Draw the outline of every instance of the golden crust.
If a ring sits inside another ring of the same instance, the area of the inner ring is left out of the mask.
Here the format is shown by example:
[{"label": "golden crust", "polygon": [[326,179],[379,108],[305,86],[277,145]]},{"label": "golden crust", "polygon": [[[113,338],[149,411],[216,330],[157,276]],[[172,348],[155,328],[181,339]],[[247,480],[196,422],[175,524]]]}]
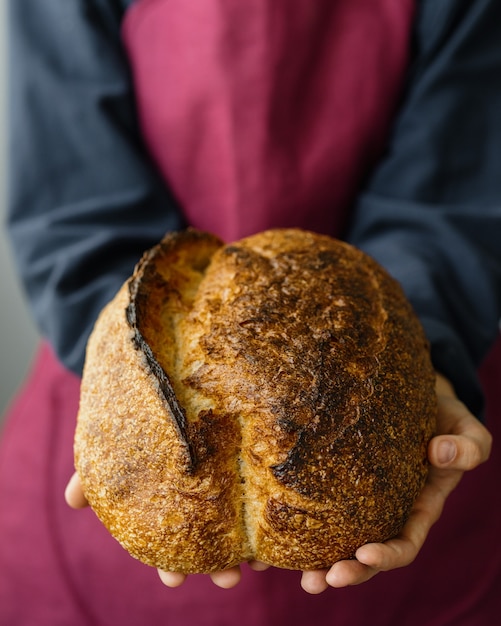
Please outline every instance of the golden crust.
[{"label": "golden crust", "polygon": [[162,569],[187,573],[219,570],[252,558],[290,569],[316,569],[350,557],[363,543],[386,540],[399,532],[427,475],[426,447],[434,428],[436,409],[433,371],[424,332],[398,284],[369,257],[347,244],[308,232],[291,229],[267,231],[226,246],[214,236],[192,230],[170,235],[143,257],[133,276],[103,312],[89,341],[75,444],[76,465],[89,502],[108,529],[134,557]]}]

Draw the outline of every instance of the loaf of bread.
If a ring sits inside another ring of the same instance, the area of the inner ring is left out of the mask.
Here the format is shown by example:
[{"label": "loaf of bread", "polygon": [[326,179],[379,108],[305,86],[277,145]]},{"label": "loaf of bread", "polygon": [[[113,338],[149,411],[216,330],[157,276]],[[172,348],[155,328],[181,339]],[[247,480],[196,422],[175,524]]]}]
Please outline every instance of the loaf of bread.
[{"label": "loaf of bread", "polygon": [[101,521],[131,555],[160,569],[190,573],[220,570],[254,558],[289,570],[322,568],[353,555],[364,543],[385,541],[399,533],[427,476],[427,444],[435,428],[436,396],[427,340],[399,285],[373,259],[346,243],[297,229],[269,230],[226,246],[212,234],[191,230],[169,235],[144,255],[131,277],[100,315],[88,344],[75,442],[76,467],[87,499]]}]

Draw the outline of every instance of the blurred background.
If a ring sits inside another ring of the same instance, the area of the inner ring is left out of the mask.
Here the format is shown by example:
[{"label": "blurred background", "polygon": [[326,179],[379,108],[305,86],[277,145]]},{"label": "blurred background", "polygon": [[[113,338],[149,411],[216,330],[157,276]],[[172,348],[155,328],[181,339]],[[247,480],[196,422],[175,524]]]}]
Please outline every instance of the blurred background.
[{"label": "blurred background", "polygon": [[0,0],[0,420],[2,419],[5,409],[28,370],[37,342],[38,335],[30,316],[22,290],[16,275],[5,230],[5,222],[7,191],[7,86],[6,0]]}]

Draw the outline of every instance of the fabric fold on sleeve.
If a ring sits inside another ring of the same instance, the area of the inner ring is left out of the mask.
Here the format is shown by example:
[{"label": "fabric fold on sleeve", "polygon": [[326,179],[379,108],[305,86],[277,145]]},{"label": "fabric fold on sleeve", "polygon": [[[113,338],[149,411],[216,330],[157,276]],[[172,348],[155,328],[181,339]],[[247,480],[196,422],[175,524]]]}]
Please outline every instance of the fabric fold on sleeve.
[{"label": "fabric fold on sleeve", "polygon": [[440,3],[430,0],[422,0],[419,5],[414,34],[414,55],[408,83],[385,156],[369,181],[356,207],[349,239],[382,263],[401,284],[425,327],[431,346],[435,367],[451,380],[459,396],[477,416],[482,412],[482,396],[476,373],[477,368],[498,336],[501,313],[501,142],[501,48],[499,44],[499,25],[501,21],[501,4],[495,0],[446,0]]},{"label": "fabric fold on sleeve", "polygon": [[87,339],[99,312],[130,274],[143,251],[158,241],[166,231],[182,228],[183,222],[175,203],[142,144],[135,108],[132,82],[119,34],[123,12],[118,3],[90,0],[50,0],[11,0],[9,7],[10,120],[10,171],[8,229],[19,273],[41,333],[49,340],[61,361],[74,372],[81,373]]}]

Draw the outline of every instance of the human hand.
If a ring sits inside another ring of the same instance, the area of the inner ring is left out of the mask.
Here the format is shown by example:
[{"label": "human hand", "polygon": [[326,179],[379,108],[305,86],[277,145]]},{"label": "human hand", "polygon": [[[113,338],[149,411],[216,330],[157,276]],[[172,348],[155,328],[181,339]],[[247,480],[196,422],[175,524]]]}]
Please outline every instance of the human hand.
[{"label": "human hand", "polygon": [[[446,499],[459,482],[464,472],[473,469],[488,459],[490,451],[492,438],[487,430],[457,398],[451,385],[443,376],[437,375],[436,385],[438,400],[437,435],[429,442],[428,455],[431,466],[425,486],[415,503],[408,521],[398,536],[384,543],[366,544],[358,549],[353,560],[338,561],[329,569],[306,571],[302,574],[301,584],[304,590],[312,594],[321,593],[330,586],[336,588],[359,584],[368,580],[381,571],[387,571],[408,565],[416,558],[432,525],[439,519]],[[239,583],[241,576],[240,565],[225,570],[209,574],[215,585],[224,588],[231,588]],[[87,505],[78,477],[75,473],[67,486],[65,494],[68,504],[74,508],[81,508]],[[176,572],[158,571],[163,583],[171,588],[179,586],[186,580],[186,575]],[[248,564],[253,570],[260,571],[266,569],[267,565],[256,560]]]},{"label": "human hand", "polygon": [[[458,399],[450,383],[442,376],[437,374],[436,385],[438,402],[437,435],[429,442],[428,455],[431,466],[426,483],[412,510],[408,521],[398,536],[384,543],[366,544],[358,549],[354,559],[337,562],[329,569],[306,571],[302,574],[301,585],[308,593],[317,594],[326,590],[329,586],[338,588],[363,583],[382,571],[387,571],[409,565],[416,557],[424,543],[430,529],[440,516],[447,498],[460,481],[464,471],[473,469],[488,459],[491,447],[492,438],[487,430]],[[237,584],[240,579],[240,567],[233,568],[210,575],[217,586],[228,588]],[[169,586],[179,586],[185,579],[185,575],[169,572],[160,572],[161,580]],[[255,570],[266,569],[266,564],[255,562],[250,565]]]},{"label": "human hand", "polygon": [[304,572],[301,581],[304,590],[313,594],[320,593],[330,586],[336,588],[359,584],[368,580],[381,571],[387,571],[408,565],[415,559],[423,544],[432,525],[439,519],[447,498],[460,481],[464,472],[473,469],[488,459],[490,453],[492,438],[487,430],[458,399],[450,383],[442,376],[437,374],[436,386],[438,401],[437,434],[429,443],[428,456],[431,466],[425,486],[415,503],[408,521],[398,536],[384,543],[367,544],[359,548],[355,555],[356,559],[337,562],[329,569]]}]

